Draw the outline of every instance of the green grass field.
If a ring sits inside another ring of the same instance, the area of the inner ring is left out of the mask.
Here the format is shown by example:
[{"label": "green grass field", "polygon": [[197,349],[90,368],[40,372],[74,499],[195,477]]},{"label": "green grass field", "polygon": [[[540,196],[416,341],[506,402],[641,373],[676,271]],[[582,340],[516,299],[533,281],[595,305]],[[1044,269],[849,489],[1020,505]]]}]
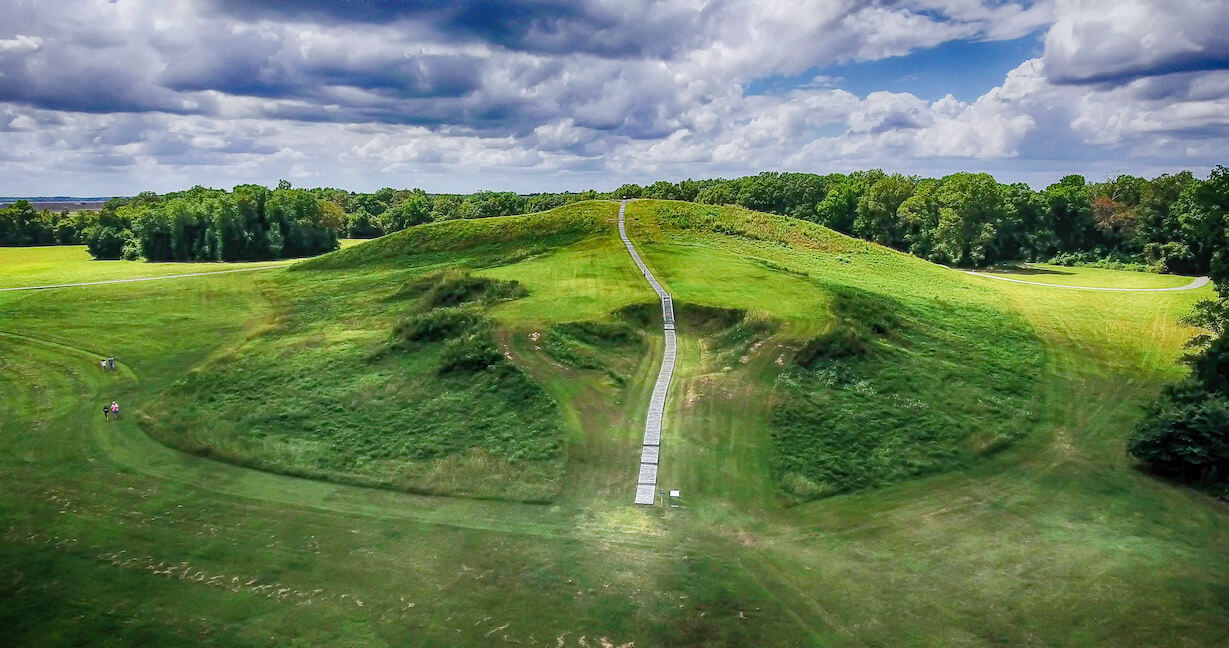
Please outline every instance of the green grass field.
[{"label": "green grass field", "polygon": [[1111,270],[1088,267],[1069,267],[1040,263],[1031,263],[1022,265],[994,267],[985,273],[997,276],[1048,284],[1095,287],[1132,288],[1167,288],[1183,286],[1190,282],[1189,277],[1141,272]]},{"label": "green grass field", "polygon": [[[117,280],[273,266],[285,264],[286,260],[240,263],[146,263],[92,259],[84,246],[54,246],[50,247],[22,247],[6,248],[1,251],[4,267],[0,275],[0,289],[13,287]],[[364,242],[358,239],[341,239],[342,249]]]},{"label": "green grass field", "polygon": [[[679,307],[679,364],[667,407],[660,485],[683,490],[685,509],[641,509],[630,505],[645,407],[663,347],[655,299],[615,235],[615,203],[583,203],[535,216],[427,225],[281,270],[0,294],[0,481],[0,618],[13,645],[241,645],[846,646],[1217,646],[1229,643],[1229,512],[1221,502],[1136,471],[1124,451],[1126,433],[1163,382],[1182,375],[1176,360],[1191,333],[1177,319],[1213,289],[1169,293],[1094,293],[999,282],[948,270],[802,222],[729,208],[637,200],[628,206],[629,234]],[[0,287],[153,275],[170,265],[89,262],[80,248],[0,249]],[[1078,268],[1054,268],[1027,281],[1122,287],[1185,285],[1189,278]],[[492,368],[459,375],[442,368],[493,346]],[[122,421],[104,422],[97,409],[114,398],[125,406]],[[121,361],[115,374],[96,368],[105,354]],[[543,439],[557,442],[558,453],[532,452]],[[508,402],[505,378],[527,390]]]}]

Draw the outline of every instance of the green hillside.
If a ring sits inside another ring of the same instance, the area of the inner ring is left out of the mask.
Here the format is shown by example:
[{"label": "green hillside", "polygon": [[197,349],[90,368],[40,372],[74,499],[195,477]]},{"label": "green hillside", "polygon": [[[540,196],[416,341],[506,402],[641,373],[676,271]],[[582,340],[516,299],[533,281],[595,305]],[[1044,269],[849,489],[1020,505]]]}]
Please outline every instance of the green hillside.
[{"label": "green hillside", "polygon": [[[1212,289],[1167,293],[1089,292],[995,281],[951,270],[799,220],[729,207],[637,199],[627,206],[627,230],[647,264],[675,299],[679,360],[666,408],[658,485],[683,490],[683,509],[631,506],[645,412],[663,350],[658,301],[617,237],[617,202],[581,202],[536,215],[424,224],[282,269],[55,291],[0,292],[0,402],[0,475],[12,495],[0,499],[0,620],[22,641],[61,646],[106,636],[116,643],[199,644],[782,646],[938,645],[1199,646],[1228,642],[1229,513],[1215,500],[1136,471],[1122,447],[1141,406],[1182,369],[1177,360],[1191,331],[1177,320]],[[1061,284],[1142,286],[1138,273],[1063,267]],[[0,286],[38,285],[37,260],[22,250],[21,277],[9,281],[0,249]],[[96,406],[115,397],[126,406],[122,421],[103,422]],[[100,373],[98,356],[116,355],[121,371]],[[107,266],[106,276],[132,276],[130,266]]]},{"label": "green hillside", "polygon": [[[286,473],[424,492],[547,501],[556,496],[566,464],[563,426],[590,401],[620,401],[647,349],[646,335],[652,297],[614,240],[612,203],[587,203],[521,218],[457,221],[419,227],[302,264],[270,283],[279,303],[259,330],[178,381],[143,417],[144,431],[169,445],[206,456]],[[966,464],[1028,433],[1040,350],[1020,317],[993,306],[991,290],[971,288],[953,272],[804,223],[750,212],[680,203],[641,201],[630,209],[648,255],[677,300],[713,384],[744,393],[738,405],[765,465],[745,465],[720,480],[726,489],[804,499],[885,484]],[[580,375],[568,380],[594,389],[584,397],[549,391],[556,366]],[[734,412],[690,417],[688,400],[672,414],[681,430]],[[683,459],[666,464],[710,473],[708,462]],[[604,431],[592,429],[573,436],[581,442]]]}]

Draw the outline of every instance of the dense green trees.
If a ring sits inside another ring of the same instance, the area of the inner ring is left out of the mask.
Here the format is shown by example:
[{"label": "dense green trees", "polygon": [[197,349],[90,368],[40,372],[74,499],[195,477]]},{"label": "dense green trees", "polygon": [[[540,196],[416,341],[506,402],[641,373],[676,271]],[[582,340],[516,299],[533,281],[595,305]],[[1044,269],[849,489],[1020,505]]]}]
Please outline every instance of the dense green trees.
[{"label": "dense green trees", "polygon": [[1229,495],[1229,335],[1229,232],[1229,169],[1218,167],[1206,181],[1193,180],[1187,183],[1171,210],[1186,239],[1181,244],[1190,246],[1195,265],[1206,262],[1218,292],[1218,299],[1200,302],[1188,322],[1208,331],[1189,342],[1192,352],[1187,358],[1192,370],[1188,379],[1168,388],[1149,408],[1145,417],[1134,429],[1128,444],[1128,451],[1156,471],[1214,491],[1221,495]]},{"label": "dense green trees", "polygon": [[107,202],[92,224],[85,228],[82,236],[91,254],[97,258],[141,258],[153,261],[220,261],[253,260],[306,256],[338,248],[337,234],[344,226],[344,211],[327,206],[310,192],[290,188],[287,183],[274,190],[256,185],[239,185],[231,192],[195,187],[187,191],[161,195],[146,192],[129,199],[113,199]]},{"label": "dense green trees", "polygon": [[929,248],[925,255],[933,260],[958,265],[980,265],[997,260],[996,242],[999,222],[1012,217],[1000,185],[989,175],[960,173],[946,178],[936,191],[934,203],[938,210],[935,227],[928,235]]},{"label": "dense green trees", "polygon": [[982,265],[1004,260],[1022,260],[1147,265],[1162,272],[1207,273],[1210,261],[1201,219],[1182,216],[1190,210],[1177,207],[1184,190],[1197,180],[1189,171],[1148,179],[1125,175],[1100,183],[1089,183],[1080,175],[1069,175],[1039,192],[1022,183],[1001,185],[985,174],[960,173],[935,179],[868,170],[845,174],[765,173],[733,179],[686,180],[678,183],[659,181],[647,187],[624,185],[602,197],[619,198],[623,196],[691,200],[706,204],[732,204],[814,221],[842,232],[944,263]]},{"label": "dense green trees", "polygon": [[7,207],[0,209],[0,245],[24,246],[70,244],[80,243],[81,233],[95,216],[87,212],[49,211],[38,211],[29,201],[20,200]]},{"label": "dense green trees", "polygon": [[897,174],[883,177],[869,187],[863,196],[858,200],[850,232],[859,237],[892,247],[901,247],[905,242],[904,233],[898,213],[902,204],[915,194],[918,183],[918,178]]},{"label": "dense green trees", "polygon": [[423,190],[416,189],[400,201],[382,212],[376,221],[380,230],[386,232],[398,231],[432,220],[432,203],[430,198]]}]

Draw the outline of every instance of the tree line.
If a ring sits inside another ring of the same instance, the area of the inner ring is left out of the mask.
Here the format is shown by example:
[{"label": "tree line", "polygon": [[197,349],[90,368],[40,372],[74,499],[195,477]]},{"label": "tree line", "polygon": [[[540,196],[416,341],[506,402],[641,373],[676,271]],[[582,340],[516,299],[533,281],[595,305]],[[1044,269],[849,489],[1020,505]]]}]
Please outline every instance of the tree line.
[{"label": "tree line", "polygon": [[338,236],[344,215],[332,205],[319,200],[306,190],[292,188],[283,180],[276,189],[250,184],[240,185],[229,191],[196,187],[186,191],[161,194],[146,192],[130,198],[115,198],[108,201],[81,234],[81,240],[96,259],[143,259],[151,261],[225,261],[258,260],[309,256],[338,249]]},{"label": "tree line", "polygon": [[731,204],[816,222],[833,229],[941,263],[965,266],[982,266],[1008,260],[1049,261],[1062,264],[1089,263],[1123,266],[1148,266],[1160,272],[1206,273],[1211,258],[1201,214],[1180,201],[1184,191],[1193,190],[1200,182],[1189,170],[1148,179],[1126,175],[1095,184],[1072,174],[1038,192],[1023,183],[1001,184],[988,174],[958,173],[936,179],[871,170],[844,174],[767,173],[732,179],[654,183],[648,186],[626,185],[612,193],[634,197],[678,199],[710,204]]},{"label": "tree line", "polygon": [[7,207],[0,209],[0,245],[18,246],[69,245],[82,243],[82,233],[92,222],[94,215],[89,212],[79,212],[38,210],[29,201],[20,200]]},{"label": "tree line", "polygon": [[730,179],[659,181],[646,186],[625,184],[609,192],[523,194],[486,191],[463,195],[386,188],[367,194],[329,188],[309,190],[318,198],[337,206],[344,215],[343,235],[358,238],[377,236],[429,221],[509,215],[540,211],[580,200],[600,198],[653,198],[737,206],[814,221],[836,230],[941,263],[965,266],[983,266],[1007,260],[1046,261],[1067,265],[1086,264],[1192,274],[1207,273],[1213,251],[1207,243],[1208,225],[1182,196],[1203,183],[1189,170],[1148,179],[1124,174],[1103,182],[1091,182],[1072,174],[1038,192],[1025,183],[1001,184],[988,174],[958,173],[938,179],[868,170],[846,174],[766,173]]},{"label": "tree line", "polygon": [[482,191],[470,194],[430,194],[423,190],[384,188],[367,194],[334,188],[293,189],[283,180],[276,189],[244,184],[227,191],[197,187],[181,192],[111,199],[98,214],[38,214],[25,202],[0,211],[0,245],[86,243],[98,258],[143,258],[151,260],[246,260],[308,255],[334,249],[338,237],[371,238],[432,221],[479,218],[537,212],[590,198],[657,198],[732,205],[804,219],[940,263],[978,267],[1008,260],[1047,261],[1068,265],[1080,263],[1190,274],[1208,273],[1214,251],[1208,235],[1211,226],[1192,198],[1205,182],[1186,170],[1149,179],[1125,174],[1099,183],[1072,174],[1037,192],[1024,183],[1001,184],[987,174],[961,172],[936,179],[870,170],[846,174],[766,173],[730,179],[659,181],[646,186],[626,184],[608,192],[519,194],[511,192]]},{"label": "tree line", "polygon": [[1211,491],[1224,498],[1229,498],[1229,335],[1229,244],[1229,170],[1219,166],[1207,180],[1184,192],[1174,211],[1195,218],[1204,225],[1202,245],[1212,250],[1208,276],[1215,282],[1218,298],[1199,302],[1185,321],[1206,331],[1190,340],[1185,360],[1192,370],[1187,378],[1166,388],[1160,397],[1147,408],[1145,417],[1134,428],[1128,443],[1128,451],[1154,471]]}]

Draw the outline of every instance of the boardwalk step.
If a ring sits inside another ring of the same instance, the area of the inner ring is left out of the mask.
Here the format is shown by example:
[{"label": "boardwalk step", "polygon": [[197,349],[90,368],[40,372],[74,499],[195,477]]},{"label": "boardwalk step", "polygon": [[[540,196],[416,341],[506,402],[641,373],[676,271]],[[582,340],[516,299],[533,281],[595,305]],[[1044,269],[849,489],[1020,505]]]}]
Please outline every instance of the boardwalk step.
[{"label": "boardwalk step", "polygon": [[661,427],[666,399],[672,379],[677,353],[677,345],[672,297],[666,292],[647,267],[626,233],[625,216],[626,200],[620,203],[618,215],[618,232],[631,257],[659,298],[662,306],[665,347],[662,363],[651,397],[647,413],[641,460],[634,504],[651,505],[655,503],[654,489],[656,484],[660,455]]}]

